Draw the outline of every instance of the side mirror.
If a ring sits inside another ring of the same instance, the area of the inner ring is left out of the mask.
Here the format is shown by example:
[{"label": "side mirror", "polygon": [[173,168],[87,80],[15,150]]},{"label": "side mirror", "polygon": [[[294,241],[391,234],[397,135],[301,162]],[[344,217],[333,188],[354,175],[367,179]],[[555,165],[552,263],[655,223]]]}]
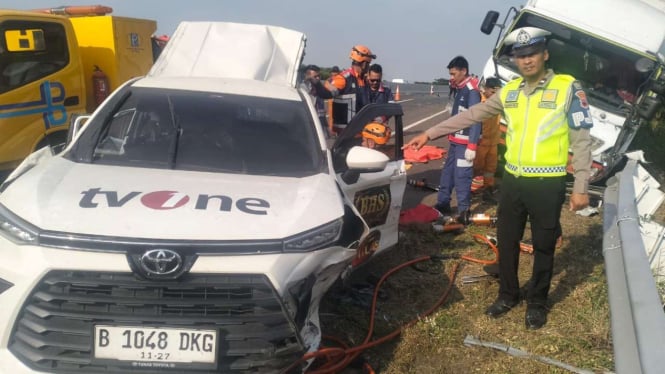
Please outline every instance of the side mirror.
[{"label": "side mirror", "polygon": [[495,26],[499,16],[499,12],[495,11],[488,11],[482,23],[480,30],[485,34],[490,35],[494,27]]},{"label": "side mirror", "polygon": [[76,115],[72,117],[72,119],[68,131],[67,140],[67,144],[70,144],[73,139],[75,138],[87,121],[90,119],[91,115]]},{"label": "side mirror", "polygon": [[353,146],[348,152],[345,159],[346,164],[348,169],[341,174],[341,177],[344,182],[348,184],[352,184],[357,182],[361,173],[379,172],[384,170],[389,161],[389,157],[383,153],[372,149],[360,146]]},{"label": "side mirror", "polygon": [[346,162],[349,170],[360,172],[379,172],[384,170],[390,160],[387,155],[379,151],[365,147],[359,146],[354,146],[349,151],[346,158]]}]

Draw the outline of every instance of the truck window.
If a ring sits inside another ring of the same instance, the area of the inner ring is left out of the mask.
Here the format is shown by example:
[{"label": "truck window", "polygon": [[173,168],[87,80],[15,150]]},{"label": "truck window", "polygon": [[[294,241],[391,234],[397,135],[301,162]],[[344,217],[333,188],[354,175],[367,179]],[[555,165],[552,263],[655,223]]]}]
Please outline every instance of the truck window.
[{"label": "truck window", "polygon": [[52,74],[66,66],[69,62],[69,55],[65,30],[63,26],[57,23],[41,22],[32,22],[11,20],[0,23],[0,94],[18,88]]},{"label": "truck window", "polygon": [[43,30],[37,29],[31,30],[9,30],[5,31],[5,39],[7,43],[7,48],[8,52],[35,51],[43,51],[45,47]]},{"label": "truck window", "polygon": [[[531,13],[525,12],[516,22],[512,29],[528,26],[538,27],[552,32],[548,42],[548,49],[551,55],[547,66],[558,73],[570,74],[583,84],[590,102],[594,105],[605,110],[621,114],[626,108],[634,103],[638,89],[648,78],[647,74],[638,72],[635,67],[636,61],[643,57],[635,52],[607,42],[578,30]],[[501,63],[510,66],[513,71],[518,71],[511,59],[509,47],[503,46],[499,53],[499,59]]]}]

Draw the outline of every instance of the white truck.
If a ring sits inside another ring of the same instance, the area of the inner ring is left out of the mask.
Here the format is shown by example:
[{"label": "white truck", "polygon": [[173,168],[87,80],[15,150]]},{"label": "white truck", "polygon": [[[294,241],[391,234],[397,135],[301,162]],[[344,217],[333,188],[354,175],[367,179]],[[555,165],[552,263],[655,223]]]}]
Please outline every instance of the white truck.
[{"label": "white truck", "polygon": [[506,82],[518,77],[518,71],[510,55],[510,48],[504,42],[504,37],[514,29],[529,26],[541,28],[551,32],[547,45],[550,55],[548,66],[558,73],[570,74],[582,82],[587,94],[594,122],[592,132],[592,152],[594,160],[592,167],[592,182],[598,182],[611,175],[630,145],[638,129],[648,123],[656,126],[663,125],[665,92],[665,2],[658,0],[530,0],[520,9],[511,6],[502,23],[498,23],[499,11],[488,11],[480,29],[483,33],[490,34],[495,27],[501,29],[495,48],[483,71],[483,78],[495,76]]}]

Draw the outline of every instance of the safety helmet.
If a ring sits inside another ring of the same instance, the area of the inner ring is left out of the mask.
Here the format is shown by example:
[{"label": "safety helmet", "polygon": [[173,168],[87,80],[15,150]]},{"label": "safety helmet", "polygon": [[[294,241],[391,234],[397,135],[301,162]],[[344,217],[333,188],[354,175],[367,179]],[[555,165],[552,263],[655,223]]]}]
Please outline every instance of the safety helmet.
[{"label": "safety helmet", "polygon": [[362,132],[362,138],[367,139],[373,140],[376,144],[381,145],[387,144],[390,139],[391,135],[391,129],[387,126],[383,124],[376,122],[369,122],[364,128]]},{"label": "safety helmet", "polygon": [[372,54],[370,49],[363,45],[355,45],[351,50],[349,58],[356,62],[368,62],[368,63],[372,61],[372,59],[376,59],[376,56]]}]

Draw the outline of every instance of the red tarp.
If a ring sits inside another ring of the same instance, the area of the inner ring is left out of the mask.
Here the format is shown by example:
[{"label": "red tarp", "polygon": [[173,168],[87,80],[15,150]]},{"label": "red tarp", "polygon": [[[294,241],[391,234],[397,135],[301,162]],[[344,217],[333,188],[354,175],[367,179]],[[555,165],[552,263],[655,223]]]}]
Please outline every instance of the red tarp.
[{"label": "red tarp", "polygon": [[438,219],[440,215],[439,211],[432,207],[422,204],[420,204],[413,208],[405,210],[400,213],[399,224],[404,225],[418,223],[430,223]]},{"label": "red tarp", "polygon": [[410,162],[412,163],[416,162],[425,163],[431,160],[441,159],[447,151],[443,149],[435,146],[429,146],[427,145],[416,151],[415,149],[408,148],[404,150],[404,157],[406,162]]}]

